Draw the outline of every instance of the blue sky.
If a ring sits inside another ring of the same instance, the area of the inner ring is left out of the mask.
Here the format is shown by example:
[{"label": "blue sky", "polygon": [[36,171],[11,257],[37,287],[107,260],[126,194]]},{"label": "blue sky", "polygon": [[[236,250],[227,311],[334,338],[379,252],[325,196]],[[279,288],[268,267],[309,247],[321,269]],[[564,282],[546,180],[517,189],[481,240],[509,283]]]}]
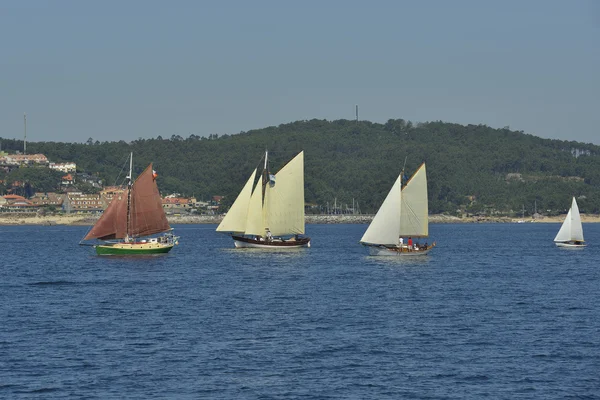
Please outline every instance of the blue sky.
[{"label": "blue sky", "polygon": [[600,143],[600,1],[576,1],[465,1],[332,1],[87,1],[4,0],[0,5],[0,137],[14,138],[23,136],[23,115],[26,111],[28,141],[134,140],[144,138],[235,133],[305,119],[353,119],[357,103],[361,119],[380,122],[398,118],[419,122],[438,120],[512,128],[542,137]]}]

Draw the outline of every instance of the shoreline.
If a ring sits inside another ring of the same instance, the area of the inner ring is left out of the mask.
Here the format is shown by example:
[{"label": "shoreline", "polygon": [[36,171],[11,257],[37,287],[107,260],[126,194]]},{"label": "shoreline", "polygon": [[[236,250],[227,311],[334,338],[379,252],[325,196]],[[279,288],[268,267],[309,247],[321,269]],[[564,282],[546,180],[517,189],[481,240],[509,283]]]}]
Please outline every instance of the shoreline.
[{"label": "shoreline", "polygon": [[[72,215],[64,214],[41,216],[34,214],[0,214],[0,226],[26,225],[49,226],[63,225],[70,226],[92,226],[99,217],[76,214]],[[306,224],[367,224],[371,222],[373,215],[305,215]],[[498,217],[467,217],[463,218],[439,214],[429,216],[429,222],[434,224],[439,223],[455,223],[459,224],[468,223],[519,223],[520,218]],[[167,218],[170,224],[219,224],[223,216],[195,215],[188,216],[168,216]],[[523,223],[563,223],[565,216],[543,217],[534,220],[526,219]],[[600,215],[593,215],[581,214],[582,223],[600,223]]]}]

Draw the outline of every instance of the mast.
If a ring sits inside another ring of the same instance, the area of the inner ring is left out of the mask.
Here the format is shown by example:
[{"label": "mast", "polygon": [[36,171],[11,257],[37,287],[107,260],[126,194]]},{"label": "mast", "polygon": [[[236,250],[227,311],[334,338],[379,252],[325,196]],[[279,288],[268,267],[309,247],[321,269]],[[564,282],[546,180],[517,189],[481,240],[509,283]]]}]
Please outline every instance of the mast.
[{"label": "mast", "polygon": [[27,138],[26,118],[26,113],[24,113],[24,154],[27,154],[26,148]]},{"label": "mast", "polygon": [[266,186],[269,180],[268,171],[268,150],[265,150],[265,158],[263,171],[262,178],[262,203],[264,207],[264,202],[266,191]]},{"label": "mast", "polygon": [[131,203],[131,198],[132,176],[132,157],[133,153],[131,151],[130,156],[130,163],[129,174],[126,179],[128,180],[127,185],[128,189],[127,206],[127,218],[126,237],[126,241],[129,241],[130,223],[131,223],[130,219],[131,211],[130,213]]}]

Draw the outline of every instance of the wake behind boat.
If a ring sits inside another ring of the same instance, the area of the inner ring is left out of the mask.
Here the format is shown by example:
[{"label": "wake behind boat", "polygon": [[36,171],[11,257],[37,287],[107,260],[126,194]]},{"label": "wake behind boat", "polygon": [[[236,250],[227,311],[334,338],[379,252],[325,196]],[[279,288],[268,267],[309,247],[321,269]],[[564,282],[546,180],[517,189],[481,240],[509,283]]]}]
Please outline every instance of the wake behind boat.
[{"label": "wake behind boat", "polygon": [[298,154],[274,175],[270,174],[268,163],[268,152],[265,152],[263,169],[258,180],[255,185],[258,169],[254,170],[250,177],[216,231],[231,234],[236,248],[277,249],[288,249],[304,247],[310,247],[310,238],[302,236],[305,232],[304,203],[304,164],[303,151]]},{"label": "wake behind boat", "polygon": [[[415,256],[426,255],[435,245],[413,243],[413,238],[428,238],[428,209],[426,168],[424,162],[402,188],[402,178],[405,172],[401,172],[381,206],[360,241],[364,245],[369,248],[369,254],[375,256]],[[405,245],[402,237],[409,237],[408,241]]]},{"label": "wake behind boat", "polygon": [[[96,223],[82,240],[81,245],[85,241],[97,239],[103,242],[99,244],[89,244],[94,246],[98,255],[149,255],[167,253],[178,243],[178,237],[174,236],[162,207],[162,201],[155,181],[156,176],[151,163],[133,183],[132,178],[133,153],[130,157],[129,174],[127,178],[127,187],[123,192],[115,194],[110,204]],[[149,238],[148,236],[163,232],[166,232],[163,236]]]},{"label": "wake behind boat", "polygon": [[561,227],[554,240],[556,246],[566,248],[582,248],[586,246],[583,235],[583,230],[578,207],[575,197],[573,197],[571,207]]}]

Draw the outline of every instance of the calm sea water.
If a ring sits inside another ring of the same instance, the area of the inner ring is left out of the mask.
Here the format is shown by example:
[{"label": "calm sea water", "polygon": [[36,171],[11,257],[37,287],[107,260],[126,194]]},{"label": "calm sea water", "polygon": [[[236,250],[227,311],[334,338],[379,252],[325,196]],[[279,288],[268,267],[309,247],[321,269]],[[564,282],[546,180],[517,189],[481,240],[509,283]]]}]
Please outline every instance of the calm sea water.
[{"label": "calm sea water", "polygon": [[369,257],[358,243],[366,225],[307,225],[313,248],[276,254],[234,249],[231,239],[215,233],[212,225],[175,226],[182,243],[168,255],[141,259],[96,257],[91,248],[76,246],[88,227],[0,227],[0,398],[55,398],[312,399],[374,399],[587,398],[600,398],[600,224],[583,224],[589,247],[579,251],[557,249],[552,242],[559,224],[492,224],[484,225],[432,225],[430,229],[439,246],[425,259],[398,260]]}]

